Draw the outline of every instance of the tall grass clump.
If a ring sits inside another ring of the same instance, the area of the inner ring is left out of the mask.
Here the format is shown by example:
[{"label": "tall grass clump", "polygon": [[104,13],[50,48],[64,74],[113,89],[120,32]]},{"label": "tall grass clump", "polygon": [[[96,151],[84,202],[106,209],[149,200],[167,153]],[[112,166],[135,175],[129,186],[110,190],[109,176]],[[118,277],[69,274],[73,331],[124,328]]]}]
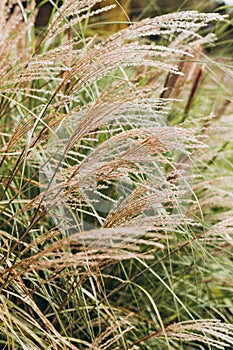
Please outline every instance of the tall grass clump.
[{"label": "tall grass clump", "polygon": [[229,60],[223,57],[218,63],[206,55],[205,46],[214,45],[213,23],[228,21],[225,17],[215,13],[201,13],[190,11],[169,14],[132,23],[119,31],[110,33],[101,32],[98,20],[105,13],[106,19],[116,4],[97,0],[66,0],[60,8],[55,6],[47,27],[39,30],[34,27],[37,12],[34,1],[28,1],[26,7],[18,0],[0,2],[0,131],[1,148],[0,227],[0,283],[0,349],[223,349],[233,347],[232,302],[232,226],[232,113],[232,72]]}]

